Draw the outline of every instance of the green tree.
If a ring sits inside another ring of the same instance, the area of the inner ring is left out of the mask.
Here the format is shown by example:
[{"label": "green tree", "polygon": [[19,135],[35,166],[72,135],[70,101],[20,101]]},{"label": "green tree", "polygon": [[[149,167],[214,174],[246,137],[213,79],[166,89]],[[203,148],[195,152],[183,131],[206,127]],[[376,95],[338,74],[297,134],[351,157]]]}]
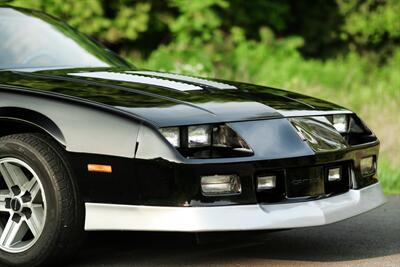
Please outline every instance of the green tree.
[{"label": "green tree", "polygon": [[112,1],[92,0],[74,1],[76,0],[14,0],[13,5],[22,7],[26,7],[41,10],[64,20],[72,26],[77,28],[84,33],[92,36],[104,42],[112,44],[120,43],[125,40],[133,41],[137,39],[140,34],[148,30],[149,20],[149,14],[151,7],[151,2],[136,2],[125,0]]}]

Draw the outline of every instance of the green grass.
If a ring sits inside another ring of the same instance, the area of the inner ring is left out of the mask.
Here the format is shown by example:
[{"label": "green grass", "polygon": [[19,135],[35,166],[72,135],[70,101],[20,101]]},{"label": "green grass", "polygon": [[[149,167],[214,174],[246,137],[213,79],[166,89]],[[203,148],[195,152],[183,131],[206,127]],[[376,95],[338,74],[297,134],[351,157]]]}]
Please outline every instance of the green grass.
[{"label": "green grass", "polygon": [[400,194],[400,172],[398,168],[394,168],[390,163],[385,160],[380,160],[378,170],[379,168],[378,174],[383,187],[386,194]]}]

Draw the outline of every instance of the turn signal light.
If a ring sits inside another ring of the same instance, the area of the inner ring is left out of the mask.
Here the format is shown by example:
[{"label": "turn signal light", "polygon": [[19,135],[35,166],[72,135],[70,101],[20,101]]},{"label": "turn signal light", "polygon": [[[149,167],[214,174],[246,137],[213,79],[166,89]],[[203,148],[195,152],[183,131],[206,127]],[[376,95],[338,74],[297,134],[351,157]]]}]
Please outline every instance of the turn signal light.
[{"label": "turn signal light", "polygon": [[361,159],[360,164],[361,173],[363,176],[367,176],[372,175],[376,172],[376,162],[375,157],[371,156],[369,157],[368,157]]},{"label": "turn signal light", "polygon": [[93,172],[108,173],[112,173],[112,166],[110,165],[91,164],[88,164],[87,167],[89,172]]}]

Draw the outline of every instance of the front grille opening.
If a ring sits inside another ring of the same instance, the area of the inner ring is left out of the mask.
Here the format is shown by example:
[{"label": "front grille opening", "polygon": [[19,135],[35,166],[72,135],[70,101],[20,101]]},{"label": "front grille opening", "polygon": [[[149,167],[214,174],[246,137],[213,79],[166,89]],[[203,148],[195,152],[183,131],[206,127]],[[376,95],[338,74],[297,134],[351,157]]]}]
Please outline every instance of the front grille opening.
[{"label": "front grille opening", "polygon": [[[350,182],[351,162],[339,162],[341,163],[336,163],[313,166],[308,166],[260,172],[256,173],[254,183],[256,187],[255,190],[258,203],[268,203],[295,202],[319,199],[347,192],[350,188]],[[276,175],[276,188],[261,191],[257,191],[257,177],[261,175]],[[329,181],[328,177],[329,173],[329,170],[335,168],[340,168],[340,180]]]}]

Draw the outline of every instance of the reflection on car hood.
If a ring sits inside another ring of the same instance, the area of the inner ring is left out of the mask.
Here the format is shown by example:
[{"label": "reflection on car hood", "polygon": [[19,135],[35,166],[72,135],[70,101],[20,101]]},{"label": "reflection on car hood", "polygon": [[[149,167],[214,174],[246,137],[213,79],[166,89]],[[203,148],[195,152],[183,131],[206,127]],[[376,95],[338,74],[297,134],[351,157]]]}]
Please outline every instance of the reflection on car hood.
[{"label": "reflection on car hood", "polygon": [[139,71],[108,69],[68,69],[64,70],[51,70],[35,72],[20,72],[16,71],[0,73],[0,83],[25,87],[31,89],[77,97],[87,100],[113,106],[123,110],[147,119],[160,127],[166,126],[196,124],[240,121],[326,114],[349,112],[348,110],[328,102],[291,92],[260,86],[235,82],[207,79],[161,72]]}]

